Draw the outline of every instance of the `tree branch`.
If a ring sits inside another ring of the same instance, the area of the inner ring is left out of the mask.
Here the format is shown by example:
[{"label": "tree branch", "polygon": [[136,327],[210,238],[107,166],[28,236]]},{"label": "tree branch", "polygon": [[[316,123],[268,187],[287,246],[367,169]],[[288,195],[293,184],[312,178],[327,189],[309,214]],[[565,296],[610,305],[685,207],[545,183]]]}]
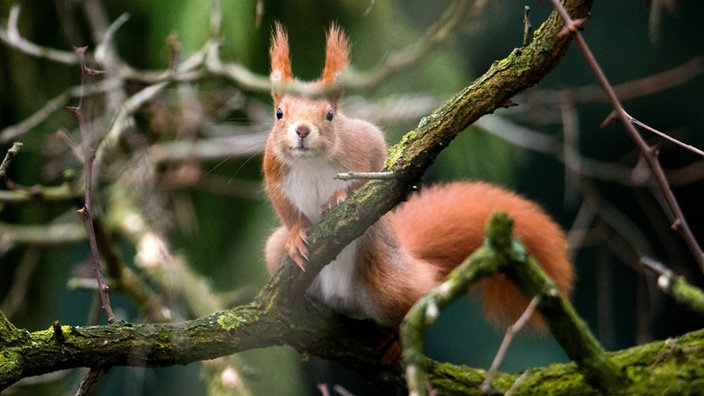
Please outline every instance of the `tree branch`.
[{"label": "tree branch", "polygon": [[[704,273],[704,253],[689,226],[673,192],[668,183],[666,175],[658,160],[658,151],[656,147],[651,147],[640,135],[634,126],[633,118],[626,112],[603,71],[579,31],[585,19],[568,11],[558,0],[551,0],[554,7],[566,24],[565,29],[560,35],[574,37],[578,47],[597,80],[613,109],[613,117],[617,118],[640,151],[662,193],[672,217],[673,226],[681,235],[703,273]],[[609,116],[607,120],[613,118]]]},{"label": "tree branch", "polygon": [[[71,110],[73,110],[78,122],[82,140],[80,150],[83,163],[84,179],[84,199],[83,206],[78,210],[83,218],[90,247],[91,255],[91,261],[99,287],[99,291],[102,303],[102,307],[105,312],[108,323],[114,323],[116,319],[111,306],[109,296],[109,288],[106,283],[103,274],[96,238],[93,220],[93,201],[92,194],[94,182],[93,176],[95,152],[92,146],[92,141],[95,137],[93,132],[89,126],[85,114],[86,109],[85,104],[85,94],[79,96],[79,105]],[[89,80],[90,76],[100,72],[86,66],[85,53],[86,47],[75,49],[80,61],[82,80],[81,87],[85,87]]]},{"label": "tree branch", "polygon": [[0,181],[4,181],[8,169],[13,160],[19,152],[23,143],[15,142],[7,152],[5,156],[0,164]]},{"label": "tree branch", "polygon": [[534,259],[528,256],[523,246],[511,237],[513,221],[504,214],[493,214],[487,224],[485,246],[478,249],[462,264],[449,274],[446,281],[439,285],[428,295],[422,298],[409,312],[401,327],[409,389],[419,395],[425,395],[423,358],[422,351],[422,330],[436,320],[439,310],[446,306],[484,276],[499,271],[504,272],[519,285],[526,296],[534,296],[540,299],[538,306],[552,333],[566,352],[569,358],[576,363],[583,373],[587,383],[602,391],[607,392],[627,386],[629,382],[622,373],[620,368],[609,358],[566,298],[561,296],[553,282],[544,273]]}]

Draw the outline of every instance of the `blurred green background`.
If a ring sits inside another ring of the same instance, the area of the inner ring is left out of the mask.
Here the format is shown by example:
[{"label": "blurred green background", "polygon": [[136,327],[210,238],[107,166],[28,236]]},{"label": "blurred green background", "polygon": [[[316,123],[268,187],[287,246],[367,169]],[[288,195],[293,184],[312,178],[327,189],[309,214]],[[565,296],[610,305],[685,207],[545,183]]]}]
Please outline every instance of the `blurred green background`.
[{"label": "blurred green background", "polygon": [[[423,182],[476,178],[504,185],[538,202],[568,230],[590,201],[596,213],[574,251],[579,280],[573,298],[577,309],[609,350],[669,336],[704,326],[704,320],[678,307],[654,289],[654,279],[638,267],[639,255],[650,255],[701,285],[702,275],[680,238],[670,228],[659,194],[651,185],[633,185],[633,179],[607,180],[598,170],[593,176],[568,173],[554,154],[537,152],[508,143],[483,124],[469,129],[441,154]],[[261,155],[222,155],[203,161],[161,164],[143,205],[154,205],[154,222],[168,235],[174,250],[217,291],[225,293],[247,287],[255,290],[267,281],[261,252],[268,233],[278,224],[260,189]],[[332,21],[339,22],[352,38],[352,70],[358,74],[378,65],[391,52],[412,43],[437,19],[450,2],[388,1],[387,2],[320,1],[266,2],[257,27],[256,0],[223,0],[222,60],[240,63],[257,74],[267,76],[270,26],[280,20],[289,29],[294,74],[305,80],[316,78],[322,67],[324,32]],[[43,46],[69,51],[75,46],[96,46],[85,13],[91,3],[104,8],[108,22],[127,12],[130,19],[115,34],[118,56],[137,69],[163,70],[173,60],[167,37],[176,37],[182,60],[200,49],[208,38],[209,1],[47,1],[0,2],[0,19],[5,27],[11,5],[20,4],[19,29],[24,38]],[[383,102],[404,106],[404,100],[430,101],[429,111],[523,43],[523,5],[531,6],[530,16],[536,28],[551,10],[549,2],[492,1],[467,21],[456,37],[416,64],[373,89],[346,93],[351,116],[356,108],[371,110],[379,119],[390,145],[415,126],[422,115],[385,120]],[[54,320],[75,325],[90,323],[95,314],[94,292],[67,287],[67,282],[85,272],[86,241],[55,245],[12,243],[5,239],[13,225],[79,223],[73,203],[20,205],[0,204],[0,307],[17,326],[32,330],[47,328]],[[704,54],[703,2],[671,2],[671,9],[658,9],[643,0],[597,1],[583,34],[613,84],[636,80],[679,66]],[[81,82],[79,69],[21,53],[7,45],[0,45],[0,142],[4,150],[15,140],[24,143],[20,155],[8,171],[13,182],[25,185],[59,185],[70,168],[80,175],[80,165],[57,133],[60,128],[77,137],[75,118],[68,111],[59,111],[18,138],[9,139],[8,129],[41,109],[51,99]],[[180,140],[198,141],[267,131],[270,100],[266,92],[250,92],[223,78],[207,77],[181,85],[175,84],[137,114],[133,136],[139,143],[125,144],[154,146]],[[568,89],[596,85],[584,61],[574,46],[556,69],[537,86],[514,98],[519,107],[501,110],[496,115],[562,143],[565,111],[574,110],[580,134],[569,137],[581,156],[629,170],[639,159],[634,145],[616,122],[600,129],[609,106],[599,101],[580,102],[579,92]],[[339,368],[314,359],[305,362],[286,346],[242,354],[252,374],[254,394],[318,394],[315,383],[339,384],[356,394],[369,394],[374,391]],[[704,147],[704,79],[700,75],[702,58],[682,83],[624,102],[630,115],[695,147]],[[438,359],[488,368],[503,332],[484,324],[478,305],[468,298],[453,305],[427,335],[428,354]],[[199,364],[164,369],[113,368],[97,390],[100,395],[197,395],[205,392]],[[650,135],[644,134],[650,143],[659,143],[663,166],[678,178],[673,188],[698,239],[704,234],[702,157]],[[521,334],[501,369],[512,371],[567,360],[551,336]],[[72,371],[65,378],[35,386],[14,387],[8,394],[73,394],[81,375]],[[140,321],[140,312],[119,290],[112,291],[113,305],[122,320]],[[102,176],[96,207],[109,212],[109,188],[121,171],[109,167]],[[186,94],[198,110],[193,128],[182,124],[192,109],[183,101]],[[127,240],[119,240],[119,251],[130,265],[134,248]],[[577,92],[568,105],[557,100],[556,93]],[[125,89],[133,94],[145,84],[130,80]],[[96,103],[97,112],[109,114],[115,110]],[[196,176],[188,179],[179,170],[192,170]],[[191,317],[184,307],[179,316]]]}]

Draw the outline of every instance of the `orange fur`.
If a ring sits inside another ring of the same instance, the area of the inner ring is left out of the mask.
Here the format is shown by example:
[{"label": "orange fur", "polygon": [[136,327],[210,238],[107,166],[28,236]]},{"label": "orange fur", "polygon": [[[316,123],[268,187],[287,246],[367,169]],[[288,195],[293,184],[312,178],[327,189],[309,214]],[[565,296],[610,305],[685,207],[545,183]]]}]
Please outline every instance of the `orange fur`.
[{"label": "orange fur", "polygon": [[[339,312],[358,318],[370,318],[389,329],[398,326],[408,309],[483,243],[485,223],[493,211],[505,211],[515,219],[514,233],[566,294],[571,290],[573,278],[572,268],[566,258],[566,244],[561,230],[537,205],[503,189],[480,182],[459,182],[429,188],[413,196],[395,211],[386,215],[338,254],[335,260],[323,268],[308,292]],[[272,91],[274,102],[274,124],[266,144],[263,163],[266,191],[282,224],[268,239],[265,250],[267,270],[273,275],[287,254],[303,269],[307,260],[306,230],[320,220],[323,210],[344,200],[362,181],[345,182],[333,178],[337,172],[356,171],[362,172],[382,170],[387,148],[382,132],[375,126],[365,121],[346,117],[338,108],[339,97],[313,98]],[[526,300],[510,282],[498,275],[482,282],[485,308],[490,319],[501,322],[515,319],[524,309]],[[328,33],[325,65],[321,78],[312,84],[330,84],[349,63],[348,41],[341,29],[334,24]],[[283,28],[276,23],[270,51],[273,83],[281,83],[292,79],[287,37]]]},{"label": "orange fur", "polygon": [[331,27],[326,40],[326,57],[325,66],[320,80],[323,85],[329,84],[335,81],[349,64],[349,48],[348,40],[338,25],[333,24]]},{"label": "orange fur", "polygon": [[[424,260],[437,266],[442,276],[446,275],[482,244],[484,239],[484,227],[492,212],[499,211],[509,214],[514,220],[514,237],[519,238],[529,253],[537,260],[563,293],[567,294],[571,291],[574,278],[573,269],[566,256],[567,246],[563,232],[542,210],[538,205],[511,192],[483,182],[457,182],[448,184],[432,186],[413,196],[392,214],[395,234],[404,248],[415,258]],[[526,308],[528,299],[503,275],[498,274],[483,281],[481,286],[485,311],[490,320],[502,325],[515,321]],[[543,325],[538,318],[533,324],[539,329]]]},{"label": "orange fur", "polygon": [[272,36],[270,51],[271,67],[271,78],[273,82],[280,83],[284,83],[290,81],[293,77],[290,59],[287,33],[281,24],[276,23],[273,35]]},{"label": "orange fur", "polygon": [[[280,92],[275,88],[273,93],[275,121],[265,147],[263,163],[266,189],[277,213],[288,233],[287,238],[277,238],[275,246],[281,245],[302,269],[307,259],[306,229],[318,221],[323,209],[345,198],[350,190],[359,186],[361,182],[345,182],[334,180],[336,172],[356,171],[363,172],[380,170],[383,165],[386,147],[383,135],[378,128],[362,120],[350,119],[338,110],[339,95],[327,98],[312,98]],[[319,80],[310,84],[328,83],[348,65],[347,39],[340,28],[333,24],[328,33],[326,63],[323,74]],[[283,27],[276,23],[270,50],[271,62],[271,79],[273,83],[281,83],[292,79],[287,36]],[[270,269],[278,268],[279,263],[270,264]]]}]

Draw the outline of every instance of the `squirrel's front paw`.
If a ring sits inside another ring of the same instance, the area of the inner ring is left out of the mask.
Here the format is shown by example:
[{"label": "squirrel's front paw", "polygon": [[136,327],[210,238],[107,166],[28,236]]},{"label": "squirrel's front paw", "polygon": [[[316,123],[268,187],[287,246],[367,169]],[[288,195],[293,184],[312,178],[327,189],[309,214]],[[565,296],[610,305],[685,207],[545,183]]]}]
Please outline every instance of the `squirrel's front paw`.
[{"label": "squirrel's front paw", "polygon": [[306,228],[297,226],[289,230],[286,246],[289,256],[291,257],[298,267],[305,271],[304,265],[308,260],[307,237]]},{"label": "squirrel's front paw", "polygon": [[349,195],[349,190],[345,189],[339,189],[332,194],[327,201],[322,207],[323,211],[328,210],[341,204]]}]

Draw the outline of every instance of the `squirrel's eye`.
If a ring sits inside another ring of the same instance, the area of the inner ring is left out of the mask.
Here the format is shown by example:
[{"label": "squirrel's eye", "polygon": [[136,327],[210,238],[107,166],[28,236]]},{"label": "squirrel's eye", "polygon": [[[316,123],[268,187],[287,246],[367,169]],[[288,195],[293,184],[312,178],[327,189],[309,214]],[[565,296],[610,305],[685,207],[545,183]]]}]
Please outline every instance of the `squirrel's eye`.
[{"label": "squirrel's eye", "polygon": [[332,109],[329,109],[326,115],[326,120],[328,121],[332,121],[334,115]]},{"label": "squirrel's eye", "polygon": [[276,113],[276,118],[278,119],[282,119],[283,117],[283,110],[281,108],[277,108]]}]

